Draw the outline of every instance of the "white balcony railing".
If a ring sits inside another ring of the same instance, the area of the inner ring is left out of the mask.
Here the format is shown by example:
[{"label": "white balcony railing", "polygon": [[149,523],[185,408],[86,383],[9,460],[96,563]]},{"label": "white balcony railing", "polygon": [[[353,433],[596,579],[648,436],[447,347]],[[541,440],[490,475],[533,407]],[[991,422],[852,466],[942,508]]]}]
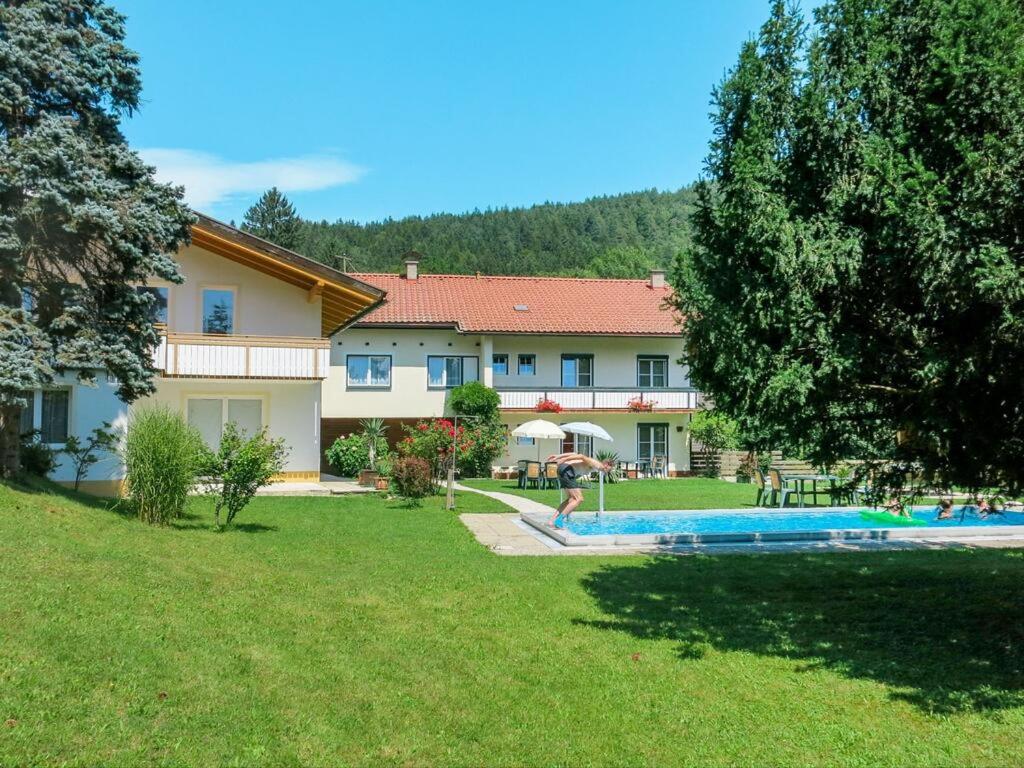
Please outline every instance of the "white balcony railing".
[{"label": "white balcony railing", "polygon": [[169,333],[163,336],[153,358],[154,365],[166,377],[282,379],[317,380],[325,378],[329,371],[329,340],[316,338],[238,336],[231,335]]},{"label": "white balcony railing", "polygon": [[694,410],[698,407],[699,393],[691,388],[626,389],[612,388],[569,388],[535,389],[499,388],[498,392],[501,399],[501,408],[508,410],[535,410],[540,400],[551,400],[566,410],[630,410],[630,401],[650,404],[653,411],[667,411]]}]

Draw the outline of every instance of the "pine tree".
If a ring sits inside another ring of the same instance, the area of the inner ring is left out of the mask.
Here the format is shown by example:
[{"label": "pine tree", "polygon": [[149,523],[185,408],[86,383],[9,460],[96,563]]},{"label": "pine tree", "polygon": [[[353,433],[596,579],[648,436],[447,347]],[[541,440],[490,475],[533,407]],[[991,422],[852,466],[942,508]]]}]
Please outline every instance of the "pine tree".
[{"label": "pine tree", "polygon": [[1024,23],[1019,0],[832,0],[815,11],[816,34],[808,45],[796,34],[802,22],[778,3],[758,39],[743,48],[737,65],[716,93],[715,135],[695,223],[694,244],[676,271],[680,310],[686,316],[691,374],[715,402],[767,442],[828,464],[845,455],[918,471],[938,485],[1019,492],[1024,486],[1024,317],[1024,71]]},{"label": "pine tree", "polygon": [[159,339],[150,320],[151,298],[133,287],[153,277],[181,282],[172,254],[188,239],[192,215],[181,202],[182,190],[155,183],[152,172],[128,146],[119,129],[119,119],[138,108],[141,84],[137,55],[124,46],[124,17],[100,0],[22,0],[0,4],[0,473],[9,474],[18,470],[18,415],[30,390],[50,383],[57,372],[73,371],[87,381],[104,368],[117,378],[119,394],[126,402],[153,391],[151,354]]},{"label": "pine tree", "polygon": [[285,248],[294,249],[299,246],[301,220],[297,215],[294,207],[284,194],[279,191],[275,186],[263,193],[258,201],[245,212],[242,225],[242,229]]}]

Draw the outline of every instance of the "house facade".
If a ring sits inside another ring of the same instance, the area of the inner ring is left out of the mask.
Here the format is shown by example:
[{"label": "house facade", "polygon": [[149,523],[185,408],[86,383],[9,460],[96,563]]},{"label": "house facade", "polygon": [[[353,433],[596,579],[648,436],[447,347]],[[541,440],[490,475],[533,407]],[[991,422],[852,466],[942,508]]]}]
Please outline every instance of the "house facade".
[{"label": "house facade", "polygon": [[[319,479],[321,410],[321,382],[329,375],[330,334],[381,300],[380,289],[207,217],[200,215],[192,231],[192,243],[175,255],[185,280],[181,286],[156,282],[139,288],[157,297],[157,321],[162,330],[160,346],[154,351],[153,365],[157,372],[155,393],[128,406],[117,398],[116,387],[102,371],[97,373],[95,386],[81,384],[73,373],[66,374],[50,388],[34,393],[32,406],[23,411],[22,430],[39,429],[43,441],[59,451],[69,433],[83,437],[105,421],[124,428],[132,409],[159,402],[181,412],[212,447],[218,444],[224,424],[232,420],[251,433],[265,426],[273,437],[284,438],[290,452],[282,479],[311,480]],[[82,489],[99,494],[117,493],[124,468],[110,455],[92,468]],[[59,454],[60,463],[52,478],[65,484],[73,480],[73,467]]]},{"label": "house facade", "polygon": [[[386,293],[382,302],[332,339],[329,374],[323,389],[323,443],[358,429],[358,420],[378,416],[387,421],[391,440],[401,437],[403,424],[447,414],[447,392],[465,381],[478,380],[499,391],[502,421],[511,428],[539,417],[558,423],[589,420],[607,429],[614,443],[569,438],[563,443],[511,438],[506,453],[496,460],[496,470],[563,449],[590,453],[604,449],[615,451],[624,462],[666,458],[670,474],[682,474],[690,468],[688,424],[699,398],[680,362],[682,338],[678,320],[666,303],[672,293],[659,270],[647,280],[616,280],[448,275],[421,275],[417,256],[410,255],[401,274],[358,274],[353,277]],[[560,408],[556,413],[537,408]]]}]

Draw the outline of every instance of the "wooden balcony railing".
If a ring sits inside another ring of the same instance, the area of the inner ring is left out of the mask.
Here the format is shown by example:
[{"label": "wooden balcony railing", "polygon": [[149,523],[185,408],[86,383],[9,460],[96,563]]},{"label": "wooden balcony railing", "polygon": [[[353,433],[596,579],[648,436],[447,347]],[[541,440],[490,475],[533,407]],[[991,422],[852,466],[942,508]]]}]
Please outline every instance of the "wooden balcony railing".
[{"label": "wooden balcony railing", "polygon": [[497,387],[501,399],[500,408],[507,410],[534,411],[540,400],[550,400],[561,406],[563,410],[584,410],[629,411],[631,400],[649,404],[654,412],[697,410],[700,393],[692,388],[599,388],[593,387],[536,389]]},{"label": "wooden balcony railing", "polygon": [[166,333],[154,353],[153,364],[166,377],[318,380],[326,377],[329,371],[330,341],[322,338],[268,337],[232,335]]}]

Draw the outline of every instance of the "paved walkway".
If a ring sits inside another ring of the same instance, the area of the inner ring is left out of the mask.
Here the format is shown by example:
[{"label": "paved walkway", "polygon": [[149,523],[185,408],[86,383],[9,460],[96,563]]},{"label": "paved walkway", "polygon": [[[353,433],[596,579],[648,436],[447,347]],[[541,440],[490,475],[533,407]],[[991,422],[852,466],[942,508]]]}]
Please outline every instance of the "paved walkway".
[{"label": "paved walkway", "polygon": [[551,507],[514,494],[485,491],[457,484],[456,489],[480,494],[501,502],[514,509],[516,513],[461,513],[460,518],[481,544],[498,554],[515,556],[659,554],[687,555],[702,554],[710,555],[727,554],[839,552],[898,550],[989,548],[1024,548],[1024,537],[973,537],[959,541],[951,538],[892,540],[784,542],[686,545],[614,546],[565,546],[537,530],[520,519],[521,512],[549,515],[555,510]]}]

